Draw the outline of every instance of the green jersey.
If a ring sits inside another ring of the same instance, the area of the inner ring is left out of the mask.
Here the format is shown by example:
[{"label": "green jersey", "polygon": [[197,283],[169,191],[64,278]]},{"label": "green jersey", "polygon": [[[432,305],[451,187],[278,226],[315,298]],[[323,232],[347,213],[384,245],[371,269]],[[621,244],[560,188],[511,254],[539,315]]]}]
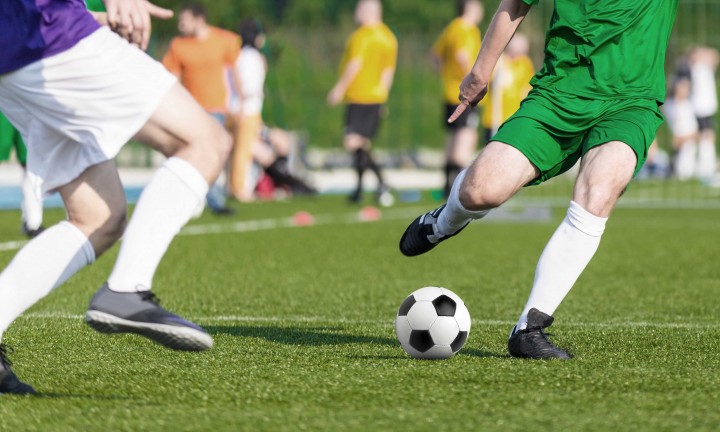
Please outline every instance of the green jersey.
[{"label": "green jersey", "polygon": [[[533,87],[544,90],[557,91],[585,98],[602,100],[635,98],[652,99],[662,103],[665,98],[665,57],[669,39],[680,0],[555,0],[555,8],[546,37],[544,66],[531,81]],[[540,0],[522,0],[530,6]]]}]

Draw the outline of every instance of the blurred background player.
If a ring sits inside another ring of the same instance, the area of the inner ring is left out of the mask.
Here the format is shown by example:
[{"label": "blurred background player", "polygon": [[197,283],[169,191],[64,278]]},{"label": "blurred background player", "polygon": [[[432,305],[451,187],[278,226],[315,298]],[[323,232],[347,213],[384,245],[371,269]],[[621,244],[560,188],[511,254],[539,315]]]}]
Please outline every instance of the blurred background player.
[{"label": "blurred background player", "polygon": [[674,175],[681,180],[686,180],[696,176],[698,164],[698,147],[697,143],[699,132],[698,122],[693,105],[690,99],[691,89],[691,82],[688,76],[682,75],[676,78],[673,84],[668,98],[662,108],[672,134],[672,144],[673,152],[672,163]]},{"label": "blurred background player", "polygon": [[241,52],[236,61],[234,68],[241,82],[241,86],[239,91],[242,104],[239,110],[239,121],[235,145],[231,159],[229,187],[231,194],[238,200],[242,202],[252,201],[254,183],[250,181],[253,148],[259,139],[262,126],[262,114],[264,95],[264,85],[267,68],[266,59],[260,51],[265,42],[265,35],[259,21],[252,19],[245,19],[239,24],[238,29],[242,43]]},{"label": "blurred background player", "polygon": [[12,125],[2,113],[0,113],[0,162],[10,160],[12,152],[14,149],[17,161],[23,167],[23,177],[21,183],[21,193],[22,197],[21,201],[22,223],[21,228],[23,233],[30,238],[34,238],[45,229],[42,225],[43,217],[43,206],[42,199],[36,192],[32,185],[31,178],[26,169],[27,153],[27,149],[18,130]]},{"label": "blurred background player", "polygon": [[444,191],[446,198],[453,183],[459,172],[470,164],[477,148],[479,119],[477,109],[473,108],[465,111],[459,119],[452,123],[448,123],[447,119],[455,110],[459,104],[458,90],[463,78],[470,72],[475,58],[481,46],[481,34],[478,26],[482,20],[484,11],[482,4],[477,0],[458,0],[457,5],[457,16],[442,32],[432,49],[433,58],[439,67],[442,81],[444,105],[443,118],[443,123],[450,133],[446,144],[445,183]]},{"label": "blurred background player", "polygon": [[240,22],[238,29],[242,42],[241,53],[236,63],[236,69],[240,78],[242,103],[239,113],[239,123],[236,143],[231,160],[229,185],[232,195],[240,201],[251,201],[254,197],[254,191],[261,177],[251,169],[255,162],[270,179],[273,187],[287,187],[291,193],[297,195],[316,194],[315,190],[300,179],[291,174],[288,163],[288,158],[292,150],[292,142],[287,133],[275,132],[263,125],[262,114],[264,99],[264,86],[267,69],[267,62],[261,51],[267,39],[261,22],[255,19],[247,19]]},{"label": "blurred background player", "polygon": [[482,111],[482,124],[484,128],[485,143],[490,142],[493,136],[503,122],[516,112],[522,101],[528,94],[531,89],[530,82],[535,73],[532,61],[528,55],[529,49],[529,42],[527,36],[517,32],[506,48],[494,72],[488,93],[481,103]]},{"label": "blurred background player", "polygon": [[[181,9],[178,20],[178,29],[180,36],[173,39],[162,61],[165,67],[178,78],[182,84],[207,112],[225,126],[228,116],[230,84],[236,89],[240,87],[240,82],[234,67],[240,51],[238,36],[234,33],[211,26],[207,23],[207,16],[204,6],[193,3],[185,6]],[[233,210],[226,206],[226,189],[218,184],[212,187],[207,196],[207,204],[212,212],[219,215],[233,214]]]},{"label": "blurred background player", "polygon": [[352,152],[358,180],[356,189],[348,199],[353,203],[359,203],[362,198],[362,181],[365,170],[371,169],[379,179],[376,197],[381,205],[392,205],[393,198],[384,180],[379,166],[371,155],[371,141],[376,136],[381,120],[381,112],[391,90],[396,66],[398,45],[396,37],[382,21],[382,6],[380,0],[359,0],[355,10],[355,21],[359,27],[348,39],[340,67],[341,73],[339,79],[327,97],[328,104],[334,106],[346,101],[345,129],[344,144],[347,151]]},{"label": "blurred background player", "polygon": [[712,48],[700,46],[692,49],[689,56],[689,68],[691,83],[690,99],[696,116],[699,129],[698,147],[698,159],[697,174],[700,179],[711,182],[715,174],[717,161],[716,150],[715,118],[718,108],[717,90],[715,76],[718,66],[719,58],[718,51]]}]

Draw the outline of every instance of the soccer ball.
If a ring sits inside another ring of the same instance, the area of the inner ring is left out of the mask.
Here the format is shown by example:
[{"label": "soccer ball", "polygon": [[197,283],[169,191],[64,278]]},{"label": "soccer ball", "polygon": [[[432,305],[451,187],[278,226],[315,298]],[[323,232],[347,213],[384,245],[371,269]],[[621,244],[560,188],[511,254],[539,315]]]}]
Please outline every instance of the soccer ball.
[{"label": "soccer ball", "polygon": [[398,311],[395,328],[397,337],[403,348],[410,356],[420,359],[443,359],[450,358],[462,348],[468,337],[471,325],[470,315],[462,299],[454,293],[448,289],[439,287],[425,287],[415,291],[402,302]]}]

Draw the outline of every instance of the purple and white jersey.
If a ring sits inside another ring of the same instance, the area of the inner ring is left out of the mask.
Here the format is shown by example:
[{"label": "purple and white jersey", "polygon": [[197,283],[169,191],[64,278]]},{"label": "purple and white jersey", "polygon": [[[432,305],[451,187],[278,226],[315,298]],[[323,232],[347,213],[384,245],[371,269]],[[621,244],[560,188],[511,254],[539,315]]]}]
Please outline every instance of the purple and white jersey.
[{"label": "purple and white jersey", "polygon": [[8,73],[36,61],[62,52],[72,47],[78,42],[98,29],[99,25],[87,10],[84,0],[0,0],[0,74]]}]

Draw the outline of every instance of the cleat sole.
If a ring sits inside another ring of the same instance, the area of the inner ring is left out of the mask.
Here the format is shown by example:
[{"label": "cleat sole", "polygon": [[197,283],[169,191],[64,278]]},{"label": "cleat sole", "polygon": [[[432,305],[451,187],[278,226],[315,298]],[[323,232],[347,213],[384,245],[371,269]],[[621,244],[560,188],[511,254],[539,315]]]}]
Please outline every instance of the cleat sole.
[{"label": "cleat sole", "polygon": [[95,310],[88,310],[85,319],[87,324],[98,332],[109,334],[132,333],[146,337],[168,348],[185,351],[201,351],[209,349],[213,346],[213,340],[210,334],[187,327],[183,327],[161,324],[131,321],[103,312]]}]

